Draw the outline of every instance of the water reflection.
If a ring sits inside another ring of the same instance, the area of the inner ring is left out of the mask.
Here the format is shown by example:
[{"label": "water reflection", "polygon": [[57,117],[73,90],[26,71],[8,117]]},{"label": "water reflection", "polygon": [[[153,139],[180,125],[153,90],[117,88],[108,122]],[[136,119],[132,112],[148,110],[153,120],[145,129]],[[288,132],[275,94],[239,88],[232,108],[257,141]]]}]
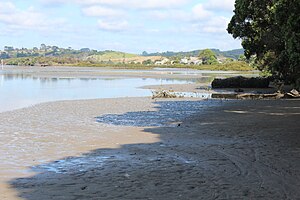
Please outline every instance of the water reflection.
[{"label": "water reflection", "polygon": [[140,87],[147,85],[172,84],[188,83],[195,82],[190,80],[159,79],[147,78],[70,78],[66,77],[62,78],[42,77],[37,77],[30,74],[13,74],[5,73],[0,75],[1,86],[0,87],[0,112],[6,111],[29,106],[39,103],[44,102],[62,100],[92,99],[101,98],[135,97],[150,96],[151,90],[140,89]]}]

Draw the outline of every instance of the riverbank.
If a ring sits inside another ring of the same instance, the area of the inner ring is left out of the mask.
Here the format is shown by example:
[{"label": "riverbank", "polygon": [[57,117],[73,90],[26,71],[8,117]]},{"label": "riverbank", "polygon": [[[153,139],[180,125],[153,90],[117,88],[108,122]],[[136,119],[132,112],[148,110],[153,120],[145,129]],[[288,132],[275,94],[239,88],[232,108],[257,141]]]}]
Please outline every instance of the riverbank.
[{"label": "riverbank", "polygon": [[299,196],[300,170],[299,130],[297,123],[300,118],[300,109],[298,100],[262,101],[235,101],[178,99],[172,100],[152,100],[148,98],[124,98],[120,99],[111,99],[55,102],[41,104],[31,107],[0,114],[1,143],[0,148],[1,156],[0,177],[1,199],[75,199],[131,199],[135,198],[150,199],[216,199],[252,198],[257,199],[295,199]]},{"label": "riverbank", "polygon": [[[300,119],[300,100],[294,100],[219,100],[192,98],[166,99],[151,99],[151,97],[125,98],[63,101],[44,103],[21,109],[0,113],[0,199],[18,200],[59,199],[263,199],[297,199],[300,194],[298,189],[300,185],[300,139],[298,123]],[[177,70],[125,71],[97,70],[93,68],[68,68],[54,67],[36,68],[19,67],[3,71],[8,74],[12,72],[21,76],[53,78],[58,77],[85,77],[89,78],[110,77],[122,77],[191,78],[200,79],[208,73],[190,70]],[[148,86],[153,89],[167,88],[180,92],[198,91],[207,84],[196,84]]]}]

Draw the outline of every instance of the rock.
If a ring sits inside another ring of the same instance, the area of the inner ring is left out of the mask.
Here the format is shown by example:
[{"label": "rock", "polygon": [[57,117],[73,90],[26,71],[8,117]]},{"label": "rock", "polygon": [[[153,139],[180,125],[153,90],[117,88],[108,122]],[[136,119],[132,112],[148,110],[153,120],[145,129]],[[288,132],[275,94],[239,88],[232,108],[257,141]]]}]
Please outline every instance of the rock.
[{"label": "rock", "polygon": [[214,79],[214,81],[212,83],[212,88],[254,88],[267,88],[269,87],[270,81],[268,78],[263,78],[259,77],[255,78],[254,77],[250,78],[248,78],[241,76],[236,76],[238,77],[234,77],[223,79]]}]

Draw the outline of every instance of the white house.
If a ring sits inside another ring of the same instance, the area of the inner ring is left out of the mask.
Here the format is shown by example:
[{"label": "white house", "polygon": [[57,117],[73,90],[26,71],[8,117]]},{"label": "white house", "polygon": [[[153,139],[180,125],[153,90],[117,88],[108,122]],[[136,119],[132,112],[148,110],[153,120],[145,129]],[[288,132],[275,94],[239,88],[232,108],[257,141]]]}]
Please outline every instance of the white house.
[{"label": "white house", "polygon": [[184,58],[180,60],[180,64],[188,64],[189,63],[189,59],[185,57],[186,58]]},{"label": "white house", "polygon": [[155,64],[156,65],[164,65],[168,63],[169,62],[171,61],[167,58],[164,58],[164,59],[160,61],[156,61]]},{"label": "white house", "polygon": [[190,57],[189,62],[188,64],[193,65],[201,65],[202,64],[202,60],[197,57]]},{"label": "white house", "polygon": [[180,60],[181,65],[182,64],[191,65],[198,65],[202,64],[202,60],[201,60],[197,57],[192,57],[188,58],[186,57]]}]

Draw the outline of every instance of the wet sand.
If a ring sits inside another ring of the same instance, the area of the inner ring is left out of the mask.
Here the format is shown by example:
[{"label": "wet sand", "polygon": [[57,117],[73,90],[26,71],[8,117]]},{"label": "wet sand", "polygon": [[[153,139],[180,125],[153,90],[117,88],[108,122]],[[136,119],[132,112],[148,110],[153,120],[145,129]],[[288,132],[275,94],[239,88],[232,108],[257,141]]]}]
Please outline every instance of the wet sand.
[{"label": "wet sand", "polygon": [[45,199],[246,199],[298,199],[300,183],[300,137],[299,133],[300,103],[295,100],[269,101],[244,101],[196,100],[182,99],[153,101],[149,98],[125,98],[113,99],[57,102],[40,104],[32,107],[0,114],[1,140],[0,150],[1,154],[0,177],[1,199],[26,199],[30,200]]},{"label": "wet sand", "polygon": [[0,113],[0,199],[22,199],[29,200],[52,199],[249,199],[299,199],[300,177],[300,104],[300,100],[252,100],[236,101],[188,99],[167,99],[153,100],[149,97],[141,98],[126,98],[52,102],[8,112]]}]

